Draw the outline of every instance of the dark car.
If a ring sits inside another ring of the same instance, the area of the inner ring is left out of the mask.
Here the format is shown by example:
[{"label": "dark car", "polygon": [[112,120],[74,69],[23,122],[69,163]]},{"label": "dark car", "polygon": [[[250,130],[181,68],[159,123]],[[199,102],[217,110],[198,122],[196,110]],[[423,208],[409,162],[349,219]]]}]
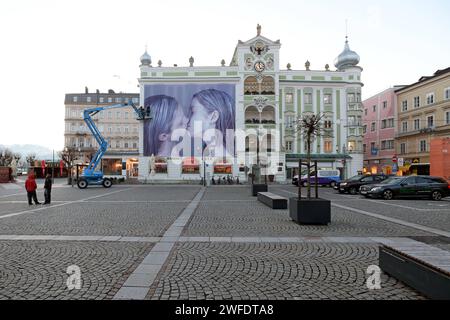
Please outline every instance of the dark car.
[{"label": "dark car", "polygon": [[386,180],[389,176],[381,174],[375,174],[373,175],[358,175],[343,181],[337,184],[334,188],[340,192],[338,193],[349,193],[353,195],[357,194],[361,186],[369,184],[375,184],[382,181]]},{"label": "dark car", "polygon": [[442,198],[450,196],[450,184],[444,179],[439,177],[425,176],[411,176],[407,177],[392,177],[378,184],[361,186],[360,193],[366,197],[377,198],[382,198],[386,200],[390,200],[396,197],[425,197],[437,201],[441,200]]}]

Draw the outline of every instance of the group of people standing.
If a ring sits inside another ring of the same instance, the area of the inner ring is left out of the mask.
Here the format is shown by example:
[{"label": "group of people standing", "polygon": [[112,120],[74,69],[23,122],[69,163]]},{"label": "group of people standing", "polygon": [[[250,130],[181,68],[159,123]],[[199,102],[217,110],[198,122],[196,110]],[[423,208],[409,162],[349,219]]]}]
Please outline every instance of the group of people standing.
[{"label": "group of people standing", "polygon": [[[27,192],[28,204],[32,206],[33,202],[37,205],[43,204],[38,201],[37,196],[36,189],[37,191],[37,184],[36,182],[34,173],[30,173],[28,176],[27,180],[25,182],[25,188]],[[52,178],[50,174],[47,174],[45,179],[44,186],[44,199],[45,197],[44,205],[52,203],[51,202],[51,201]]]}]

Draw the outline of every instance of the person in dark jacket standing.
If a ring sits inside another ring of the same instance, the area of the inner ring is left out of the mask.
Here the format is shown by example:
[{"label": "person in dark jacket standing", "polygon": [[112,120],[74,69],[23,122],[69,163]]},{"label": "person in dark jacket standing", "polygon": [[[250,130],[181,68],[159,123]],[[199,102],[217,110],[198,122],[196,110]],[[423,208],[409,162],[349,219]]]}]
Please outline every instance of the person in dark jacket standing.
[{"label": "person in dark jacket standing", "polygon": [[32,205],[32,201],[33,199],[36,205],[40,204],[40,202],[38,201],[36,192],[37,186],[35,179],[35,177],[33,173],[30,173],[26,181],[25,182],[25,188],[27,192],[28,201],[29,205]]},{"label": "person in dark jacket standing", "polygon": [[51,195],[52,183],[52,179],[50,174],[47,174],[46,177],[44,185],[44,194],[45,200],[44,204],[50,204],[51,202]]}]

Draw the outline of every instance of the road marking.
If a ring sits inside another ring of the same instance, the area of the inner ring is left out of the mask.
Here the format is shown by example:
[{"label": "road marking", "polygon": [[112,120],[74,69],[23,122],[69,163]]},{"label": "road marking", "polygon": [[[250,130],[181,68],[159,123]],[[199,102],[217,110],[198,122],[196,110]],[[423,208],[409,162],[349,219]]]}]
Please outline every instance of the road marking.
[{"label": "road marking", "polygon": [[201,188],[194,198],[186,207],[175,221],[166,231],[161,239],[155,245],[141,263],[128,278],[113,298],[114,300],[127,299],[137,299],[141,300],[145,298],[150,288],[169,256],[175,244],[179,239],[184,228],[197,207],[206,190],[205,188]]},{"label": "road marking", "polygon": [[355,212],[376,218],[409,227],[417,229],[423,231],[443,236],[448,237],[450,237],[450,232],[448,232],[441,230],[413,223],[398,219],[394,218],[387,217],[379,214],[373,213],[366,211],[345,206],[332,203],[331,204],[331,205],[339,208]]},{"label": "road marking", "polygon": [[426,209],[410,207],[408,206],[391,203],[388,203],[384,201],[380,200],[364,199],[366,200],[375,203],[381,203],[387,205],[398,207],[411,210],[422,211],[428,211],[426,212],[433,211],[441,211],[445,209]]},{"label": "road marking", "polygon": [[[450,232],[448,232],[441,230],[413,223],[398,219],[394,218],[387,217],[383,215],[370,212],[354,208],[336,204],[332,202],[331,205],[335,207],[355,212],[369,216],[379,219],[391,222],[405,226],[417,229],[423,231],[439,235],[447,237],[450,237]],[[298,194],[281,189],[281,191],[288,193],[297,195]],[[430,209],[426,211],[430,211]]]},{"label": "road marking", "polygon": [[114,191],[100,195],[90,197],[78,200],[72,201],[67,202],[55,205],[46,206],[42,206],[38,208],[14,213],[12,213],[0,216],[0,219],[8,218],[11,217],[28,213],[36,212],[49,209],[63,206],[75,203],[79,203],[84,201],[86,200],[90,200],[101,197],[113,194],[127,190],[131,189],[133,188],[125,188],[127,189],[122,189]]}]

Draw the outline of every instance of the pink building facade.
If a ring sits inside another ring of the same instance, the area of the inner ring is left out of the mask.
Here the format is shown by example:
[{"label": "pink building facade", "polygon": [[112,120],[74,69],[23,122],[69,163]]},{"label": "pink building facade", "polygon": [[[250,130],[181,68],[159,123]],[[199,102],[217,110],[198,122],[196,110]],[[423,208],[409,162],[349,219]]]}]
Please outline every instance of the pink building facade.
[{"label": "pink building facade", "polygon": [[364,101],[363,102],[364,113],[363,114],[363,126],[364,138],[363,142],[364,160],[364,172],[375,174],[378,173],[392,174],[396,171],[393,159],[396,154],[395,150],[396,118],[397,113],[396,111],[397,105],[395,91],[401,87],[396,86],[388,89]]}]

